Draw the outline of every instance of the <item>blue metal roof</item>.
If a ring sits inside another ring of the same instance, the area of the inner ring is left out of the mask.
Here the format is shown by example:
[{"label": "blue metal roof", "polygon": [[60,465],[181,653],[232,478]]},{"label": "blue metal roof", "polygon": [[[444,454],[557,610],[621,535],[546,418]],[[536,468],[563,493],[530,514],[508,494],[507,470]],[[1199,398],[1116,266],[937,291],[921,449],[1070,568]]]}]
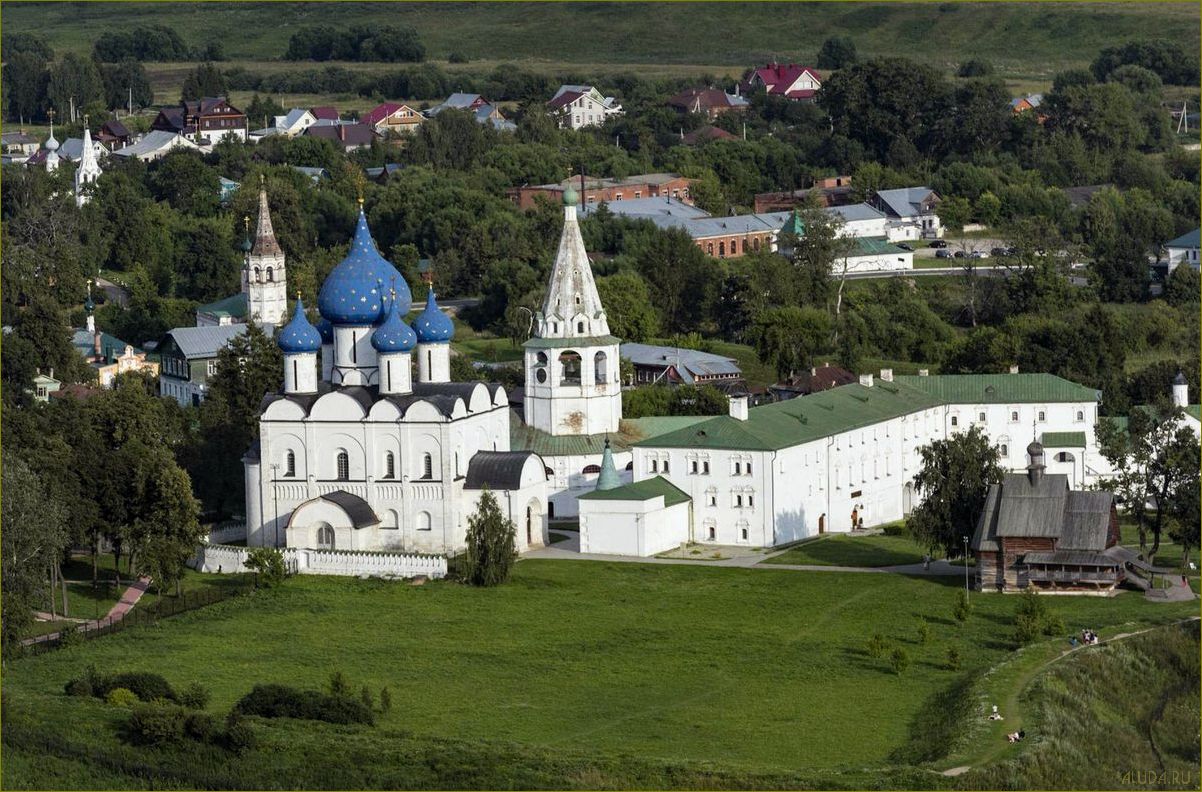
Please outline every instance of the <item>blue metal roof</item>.
[{"label": "blue metal roof", "polygon": [[1198,228],[1166,243],[1166,247],[1173,248],[1199,248],[1202,244],[1202,228]]},{"label": "blue metal roof", "polygon": [[296,302],[293,318],[281,331],[277,339],[278,346],[285,354],[314,353],[320,349],[322,344],[322,337],[318,330],[311,324],[306,316],[303,301],[298,298]]},{"label": "blue metal roof", "polygon": [[419,343],[442,343],[449,342],[454,334],[454,326],[452,320],[439,310],[432,287],[428,292],[425,309],[419,314],[413,322],[413,327]]},{"label": "blue metal roof", "polygon": [[415,333],[402,319],[403,314],[398,310],[400,299],[392,299],[389,306],[387,318],[372,334],[371,341],[373,348],[382,353],[409,352],[415,348],[417,341],[417,337]]},{"label": "blue metal roof", "polygon": [[395,288],[401,311],[406,314],[410,308],[411,295],[408,285],[397,269],[381,256],[370,233],[364,213],[361,206],[355,233],[348,254],[334,269],[323,284],[318,297],[318,305],[321,315],[335,325],[371,325],[379,322],[383,313],[385,288]]}]

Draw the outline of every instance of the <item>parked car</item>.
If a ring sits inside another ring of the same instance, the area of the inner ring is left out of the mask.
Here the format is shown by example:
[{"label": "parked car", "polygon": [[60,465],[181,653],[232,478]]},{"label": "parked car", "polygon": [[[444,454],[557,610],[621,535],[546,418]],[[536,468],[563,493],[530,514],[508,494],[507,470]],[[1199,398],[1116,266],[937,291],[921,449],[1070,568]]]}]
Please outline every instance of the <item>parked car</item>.
[{"label": "parked car", "polygon": [[948,259],[952,258],[952,252],[945,249],[937,250],[935,256],[939,259]]},{"label": "parked car", "polygon": [[990,249],[990,255],[994,257],[1001,257],[1010,255],[1005,248],[999,247],[995,247]]},{"label": "parked car", "polygon": [[969,256],[963,251],[956,251],[952,254],[954,258],[959,259],[967,258]]},{"label": "parked car", "polygon": [[981,250],[976,250],[971,252],[970,257],[976,259],[985,259],[989,258],[989,253]]},{"label": "parked car", "polygon": [[942,249],[947,247],[947,241],[939,239],[935,239],[929,243],[929,247],[937,249]]},{"label": "parked car", "polygon": [[1005,249],[1005,255],[1009,257],[1014,257],[1018,255],[1018,249],[1012,246]]},{"label": "parked car", "polygon": [[899,242],[896,246],[903,250],[913,252],[914,248],[908,244],[904,242]]}]

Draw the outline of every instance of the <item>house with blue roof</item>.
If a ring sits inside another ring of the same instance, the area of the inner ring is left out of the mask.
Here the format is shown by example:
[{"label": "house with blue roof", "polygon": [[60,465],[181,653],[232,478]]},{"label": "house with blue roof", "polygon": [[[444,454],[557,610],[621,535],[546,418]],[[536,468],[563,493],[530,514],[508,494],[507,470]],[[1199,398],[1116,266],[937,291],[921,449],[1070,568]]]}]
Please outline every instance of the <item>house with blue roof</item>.
[{"label": "house with blue roof", "polygon": [[934,190],[925,186],[876,191],[869,203],[887,217],[886,238],[891,242],[910,240],[942,238],[944,230],[936,210],[942,199]]},{"label": "house with blue roof", "polygon": [[1187,264],[1198,270],[1200,266],[1199,253],[1202,242],[1202,228],[1197,228],[1165,244],[1167,269],[1167,274],[1171,274],[1176,267],[1182,264]]}]

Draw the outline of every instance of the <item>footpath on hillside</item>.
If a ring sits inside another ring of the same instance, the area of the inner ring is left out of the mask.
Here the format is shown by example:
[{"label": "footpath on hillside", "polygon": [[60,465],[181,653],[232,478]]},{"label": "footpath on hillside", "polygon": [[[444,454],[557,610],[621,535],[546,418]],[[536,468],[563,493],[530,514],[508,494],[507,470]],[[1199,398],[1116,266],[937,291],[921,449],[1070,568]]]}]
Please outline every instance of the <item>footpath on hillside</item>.
[{"label": "footpath on hillside", "polygon": [[[103,626],[108,626],[124,618],[138,602],[147,590],[151,582],[151,577],[143,576],[127,588],[119,600],[104,617],[92,620],[57,617],[57,620],[71,621],[78,624],[78,630],[84,632],[99,629]],[[60,631],[49,634],[26,639],[20,642],[24,645],[56,640],[60,637]],[[38,612],[37,617],[42,620],[56,620],[52,614]]]}]

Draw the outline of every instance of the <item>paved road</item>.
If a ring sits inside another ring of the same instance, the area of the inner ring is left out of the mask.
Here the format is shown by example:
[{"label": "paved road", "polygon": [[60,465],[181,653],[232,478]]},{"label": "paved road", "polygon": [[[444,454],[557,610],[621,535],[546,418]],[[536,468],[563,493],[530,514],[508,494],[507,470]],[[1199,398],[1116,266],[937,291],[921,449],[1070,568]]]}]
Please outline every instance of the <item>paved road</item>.
[{"label": "paved road", "polygon": [[[148,588],[151,582],[151,578],[143,576],[127,588],[119,600],[102,619],[92,620],[69,619],[79,624],[80,631],[87,631],[97,629],[103,624],[121,620],[136,604]],[[20,642],[25,645],[58,639],[59,633],[55,632],[50,634],[27,639]],[[49,616],[49,614],[37,614],[40,616]]]},{"label": "paved road", "polygon": [[120,286],[113,282],[101,277],[96,277],[97,284],[106,295],[106,300],[124,308],[128,303],[130,294],[125,288]]},{"label": "paved road", "polygon": [[[848,273],[848,280],[871,279],[894,277],[905,277],[961,275],[965,272],[963,266],[950,264],[945,267],[935,267],[917,268],[905,270],[894,270]],[[1024,268],[1020,266],[1009,267],[993,266],[987,260],[977,262],[976,273],[983,277],[1005,277],[1011,272]]]},{"label": "paved road", "polygon": [[[990,238],[974,239],[976,238],[962,239],[948,238],[944,240],[947,244],[946,249],[953,252],[962,251],[969,253],[975,251],[982,251],[987,253],[993,248],[1003,248],[1008,246],[1007,242],[1000,239]],[[919,247],[914,252],[914,258],[935,258],[937,249],[929,247]]]}]

